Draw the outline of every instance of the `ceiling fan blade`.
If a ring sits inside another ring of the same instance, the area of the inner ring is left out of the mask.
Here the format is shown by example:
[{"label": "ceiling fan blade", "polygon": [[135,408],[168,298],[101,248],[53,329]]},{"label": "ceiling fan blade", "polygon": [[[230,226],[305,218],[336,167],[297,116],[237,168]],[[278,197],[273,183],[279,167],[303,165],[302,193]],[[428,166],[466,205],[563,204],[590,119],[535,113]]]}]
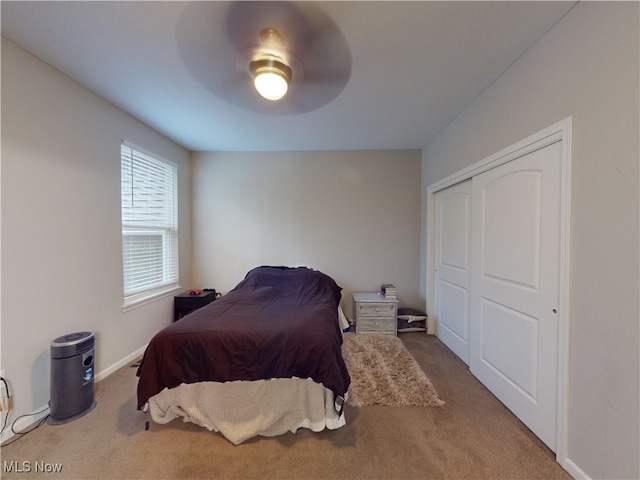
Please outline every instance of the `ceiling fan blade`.
[{"label": "ceiling fan blade", "polygon": [[[347,84],[351,73],[351,54],[346,40],[337,26],[327,15],[311,2],[298,3],[261,1],[255,2],[192,2],[185,7],[176,30],[176,41],[182,61],[195,79],[216,96],[237,107],[260,113],[271,114],[289,114],[304,113],[321,107],[336,98]],[[266,101],[254,91],[248,68],[250,53],[260,46],[259,37],[260,31],[268,27],[275,28],[282,37],[285,49],[291,57],[291,65],[294,72],[289,91],[283,99],[277,102]]]}]

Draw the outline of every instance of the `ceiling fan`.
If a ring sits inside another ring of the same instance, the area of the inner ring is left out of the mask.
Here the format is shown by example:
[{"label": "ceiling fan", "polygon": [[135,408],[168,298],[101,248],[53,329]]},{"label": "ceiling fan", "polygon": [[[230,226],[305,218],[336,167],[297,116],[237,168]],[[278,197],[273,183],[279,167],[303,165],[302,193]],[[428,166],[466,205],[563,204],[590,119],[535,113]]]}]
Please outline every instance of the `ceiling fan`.
[{"label": "ceiling fan", "polygon": [[187,4],[180,18],[176,32],[176,42],[183,63],[196,79],[216,96],[237,107],[260,113],[277,114],[290,114],[303,113],[317,109],[335,99],[345,87],[351,74],[351,55],[347,41],[336,24],[314,2],[272,2],[268,1],[208,2],[195,1]]},{"label": "ceiling fan", "polygon": [[[260,39],[261,45],[251,55],[248,65],[256,90],[263,98],[272,101],[277,101],[284,97],[288,91],[293,75],[292,65],[297,62],[285,49],[282,37],[275,28],[268,27],[260,30]],[[300,78],[302,74],[302,67],[297,67],[296,78]]]}]

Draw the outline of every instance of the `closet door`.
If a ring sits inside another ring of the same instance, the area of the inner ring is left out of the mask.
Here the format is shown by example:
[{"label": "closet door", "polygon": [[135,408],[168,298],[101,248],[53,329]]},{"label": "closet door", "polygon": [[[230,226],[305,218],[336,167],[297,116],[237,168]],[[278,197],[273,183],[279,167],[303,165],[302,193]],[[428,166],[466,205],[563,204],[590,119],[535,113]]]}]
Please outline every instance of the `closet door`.
[{"label": "closet door", "polygon": [[437,192],[435,196],[435,261],[434,304],[438,338],[466,363],[469,363],[469,290],[471,261],[470,256],[471,220],[471,179]]},{"label": "closet door", "polygon": [[557,142],[474,177],[472,187],[471,300],[470,304],[471,318],[470,368],[473,374],[554,451],[556,447],[558,332],[557,312],[559,295],[560,197],[561,142]]}]

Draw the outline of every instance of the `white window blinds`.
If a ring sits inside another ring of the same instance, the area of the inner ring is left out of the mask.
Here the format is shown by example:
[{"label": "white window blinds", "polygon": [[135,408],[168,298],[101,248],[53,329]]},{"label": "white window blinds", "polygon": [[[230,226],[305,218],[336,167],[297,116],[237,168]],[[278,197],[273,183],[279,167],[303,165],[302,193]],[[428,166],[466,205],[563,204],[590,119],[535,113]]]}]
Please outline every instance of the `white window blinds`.
[{"label": "white window blinds", "polygon": [[163,290],[177,286],[178,280],[178,229],[177,206],[177,167],[153,157],[123,143],[121,147],[121,193],[124,291],[125,303],[130,300],[155,294]]}]

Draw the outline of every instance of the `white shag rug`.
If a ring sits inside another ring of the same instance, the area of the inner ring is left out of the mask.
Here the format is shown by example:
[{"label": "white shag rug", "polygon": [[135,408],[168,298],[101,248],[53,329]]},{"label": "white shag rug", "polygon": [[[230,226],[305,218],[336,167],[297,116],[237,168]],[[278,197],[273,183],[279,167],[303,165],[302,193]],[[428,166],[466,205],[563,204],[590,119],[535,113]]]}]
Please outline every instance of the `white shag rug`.
[{"label": "white shag rug", "polygon": [[439,407],[444,405],[433,386],[414,358],[404,346],[398,337],[388,335],[344,333],[343,354],[351,379],[347,404],[357,407],[374,405]]}]

